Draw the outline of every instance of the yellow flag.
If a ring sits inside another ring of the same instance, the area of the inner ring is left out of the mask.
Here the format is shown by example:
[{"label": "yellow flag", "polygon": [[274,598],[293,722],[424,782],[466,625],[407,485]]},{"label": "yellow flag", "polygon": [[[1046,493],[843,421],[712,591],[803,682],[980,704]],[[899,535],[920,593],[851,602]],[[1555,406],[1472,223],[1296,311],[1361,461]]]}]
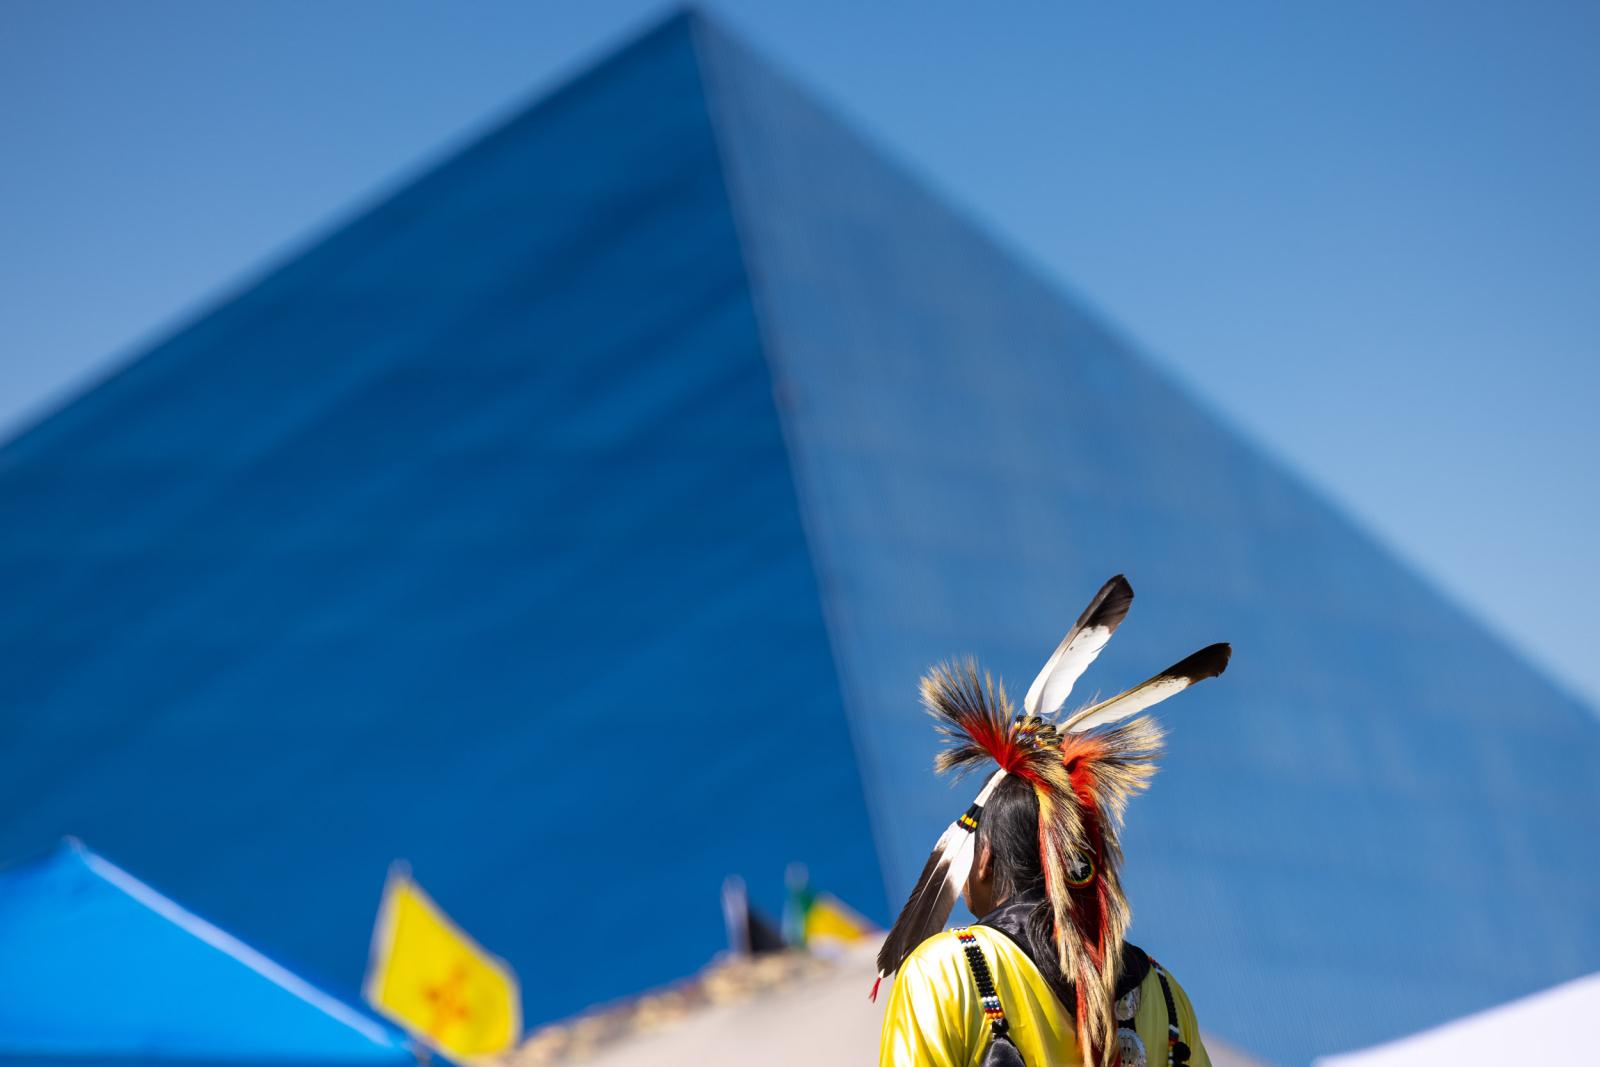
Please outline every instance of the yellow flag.
[{"label": "yellow flag", "polygon": [[520,1036],[520,993],[515,974],[504,961],[486,952],[451,920],[412,880],[406,866],[397,863],[389,873],[373,936],[372,951],[363,993],[372,1006],[442,1051],[464,1057],[495,1054],[509,1049]]},{"label": "yellow flag", "polygon": [[804,936],[806,945],[812,947],[829,943],[846,944],[862,940],[872,929],[871,924],[837,898],[828,893],[818,893],[812,899],[804,915]]}]

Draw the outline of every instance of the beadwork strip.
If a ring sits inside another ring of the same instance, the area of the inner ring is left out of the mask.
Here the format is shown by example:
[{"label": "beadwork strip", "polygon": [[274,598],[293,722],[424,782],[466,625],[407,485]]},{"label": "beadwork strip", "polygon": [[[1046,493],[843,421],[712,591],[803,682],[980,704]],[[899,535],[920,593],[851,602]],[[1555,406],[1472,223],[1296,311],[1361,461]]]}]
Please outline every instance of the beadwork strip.
[{"label": "beadwork strip", "polygon": [[1169,1026],[1168,1045],[1168,1067],[1187,1067],[1191,1051],[1190,1047],[1183,1041],[1174,999],[1168,976],[1164,969],[1152,958],[1149,963],[1158,976],[1165,1002]]},{"label": "beadwork strip", "polygon": [[970,928],[963,927],[953,930],[964,951],[980,997],[984,1016],[990,1023],[993,1035],[998,1039],[1006,1036],[1009,1026],[995,988],[989,966],[975,935]]}]

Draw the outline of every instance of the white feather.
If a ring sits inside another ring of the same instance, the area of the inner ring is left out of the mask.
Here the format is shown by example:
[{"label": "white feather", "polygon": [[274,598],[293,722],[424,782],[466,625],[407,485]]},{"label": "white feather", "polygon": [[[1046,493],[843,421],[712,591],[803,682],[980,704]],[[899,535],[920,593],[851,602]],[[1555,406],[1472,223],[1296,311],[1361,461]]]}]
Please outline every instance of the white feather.
[{"label": "white feather", "polygon": [[1031,684],[1024,700],[1024,709],[1029,715],[1050,716],[1062,707],[1076,682],[1099,654],[1127,613],[1134,592],[1123,576],[1118,575],[1104,583]]},{"label": "white feather", "polygon": [[1108,642],[1113,632],[1113,628],[1097,626],[1078,631],[1069,641],[1063,641],[1031,685],[1024,702],[1025,710],[1031,715],[1044,716],[1052,714],[1064,704],[1076,682]]},{"label": "white feather", "polygon": [[[974,854],[975,832],[962,826],[959,817],[944,830],[930,855],[938,857],[934,869],[944,864],[943,877],[918,884],[890,931],[879,954],[880,978],[897,968],[902,958],[921,940],[942,928],[970,876]],[[980,811],[1007,773],[997,769],[989,778],[973,803]],[[915,910],[930,891],[936,894],[931,907],[923,914]]]},{"label": "white feather", "polygon": [[1085,708],[1068,717],[1061,729],[1077,733],[1116,722],[1139,713],[1200,681],[1222,674],[1226,669],[1231,656],[1231,647],[1225,643],[1216,643],[1200,650],[1164,671],[1135,687],[1109,699]]},{"label": "white feather", "polygon": [[[937,920],[941,927],[953,909],[955,901],[966,887],[971,871],[975,854],[976,832],[964,832],[952,859],[941,896],[942,913]],[[1008,774],[1002,769],[993,773],[973,803],[981,810],[1000,783]]]},{"label": "white feather", "polygon": [[941,904],[942,914],[939,914],[935,925],[941,927],[953,909],[955,901],[965,888],[970,877],[975,851],[976,833],[966,833],[952,860],[941,896]]},{"label": "white feather", "polygon": [[1003,769],[999,769],[992,774],[976,798],[974,804],[981,808],[985,805],[1002,780],[1006,777],[1008,772]]},{"label": "white feather", "polygon": [[1184,677],[1167,677],[1152,680],[1118,696],[1087,708],[1070,719],[1065,727],[1068,731],[1076,733],[1113,723],[1136,714],[1180,692],[1191,684],[1191,679]]}]

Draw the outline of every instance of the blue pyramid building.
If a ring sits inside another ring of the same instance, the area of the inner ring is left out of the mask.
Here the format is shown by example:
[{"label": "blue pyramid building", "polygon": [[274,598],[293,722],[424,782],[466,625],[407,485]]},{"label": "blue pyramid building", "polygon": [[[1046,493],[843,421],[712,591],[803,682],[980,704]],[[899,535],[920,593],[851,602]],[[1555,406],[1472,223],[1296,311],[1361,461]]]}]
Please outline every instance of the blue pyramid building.
[{"label": "blue pyramid building", "polygon": [[915,701],[915,679],[933,659],[971,652],[1023,687],[1090,594],[1110,573],[1127,572],[1141,600],[1085,684],[1114,690],[1217,638],[1237,650],[1228,675],[1173,704],[1166,770],[1132,809],[1125,837],[1135,939],[1181,975],[1209,1029],[1283,1063],[1403,1034],[1600,967],[1600,722],[1255,445],[1244,440],[1057,288],[703,19],[671,19],[161,344],[0,450],[0,725],[0,857],[29,854],[75,832],[282,960],[353,988],[388,861],[405,856],[442,907],[520,971],[530,1023],[686,974],[722,946],[717,885],[740,870],[769,909],[785,862],[806,860],[815,882],[886,922],[941,828],[969,799],[929,773],[936,741]]}]

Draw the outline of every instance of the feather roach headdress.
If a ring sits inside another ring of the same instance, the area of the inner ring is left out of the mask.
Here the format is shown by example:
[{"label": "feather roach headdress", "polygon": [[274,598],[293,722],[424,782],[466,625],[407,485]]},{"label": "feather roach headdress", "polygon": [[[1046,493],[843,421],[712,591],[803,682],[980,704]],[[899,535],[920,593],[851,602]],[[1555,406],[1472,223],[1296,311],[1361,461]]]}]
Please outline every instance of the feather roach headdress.
[{"label": "feather roach headdress", "polygon": [[1071,690],[1128,613],[1134,592],[1120,574],[1104,583],[1028,689],[1021,714],[1015,711],[1003,687],[970,661],[937,666],[921,682],[922,700],[950,744],[936,759],[938,772],[967,772],[992,762],[997,764],[970,807],[941,836],[878,955],[879,980],[898,969],[917,944],[942,929],[972,870],[976,833],[985,804],[1007,774],[1022,777],[1034,788],[1039,808],[1039,844],[1060,970],[1074,987],[1076,1026],[1086,1063],[1109,1066],[1116,1058],[1114,996],[1130,911],[1120,883],[1121,852],[1116,836],[1128,798],[1144,789],[1154,773],[1163,735],[1153,718],[1135,716],[1194,683],[1223,673],[1231,654],[1228,644],[1213,644],[1126,692],[1059,717]]}]

